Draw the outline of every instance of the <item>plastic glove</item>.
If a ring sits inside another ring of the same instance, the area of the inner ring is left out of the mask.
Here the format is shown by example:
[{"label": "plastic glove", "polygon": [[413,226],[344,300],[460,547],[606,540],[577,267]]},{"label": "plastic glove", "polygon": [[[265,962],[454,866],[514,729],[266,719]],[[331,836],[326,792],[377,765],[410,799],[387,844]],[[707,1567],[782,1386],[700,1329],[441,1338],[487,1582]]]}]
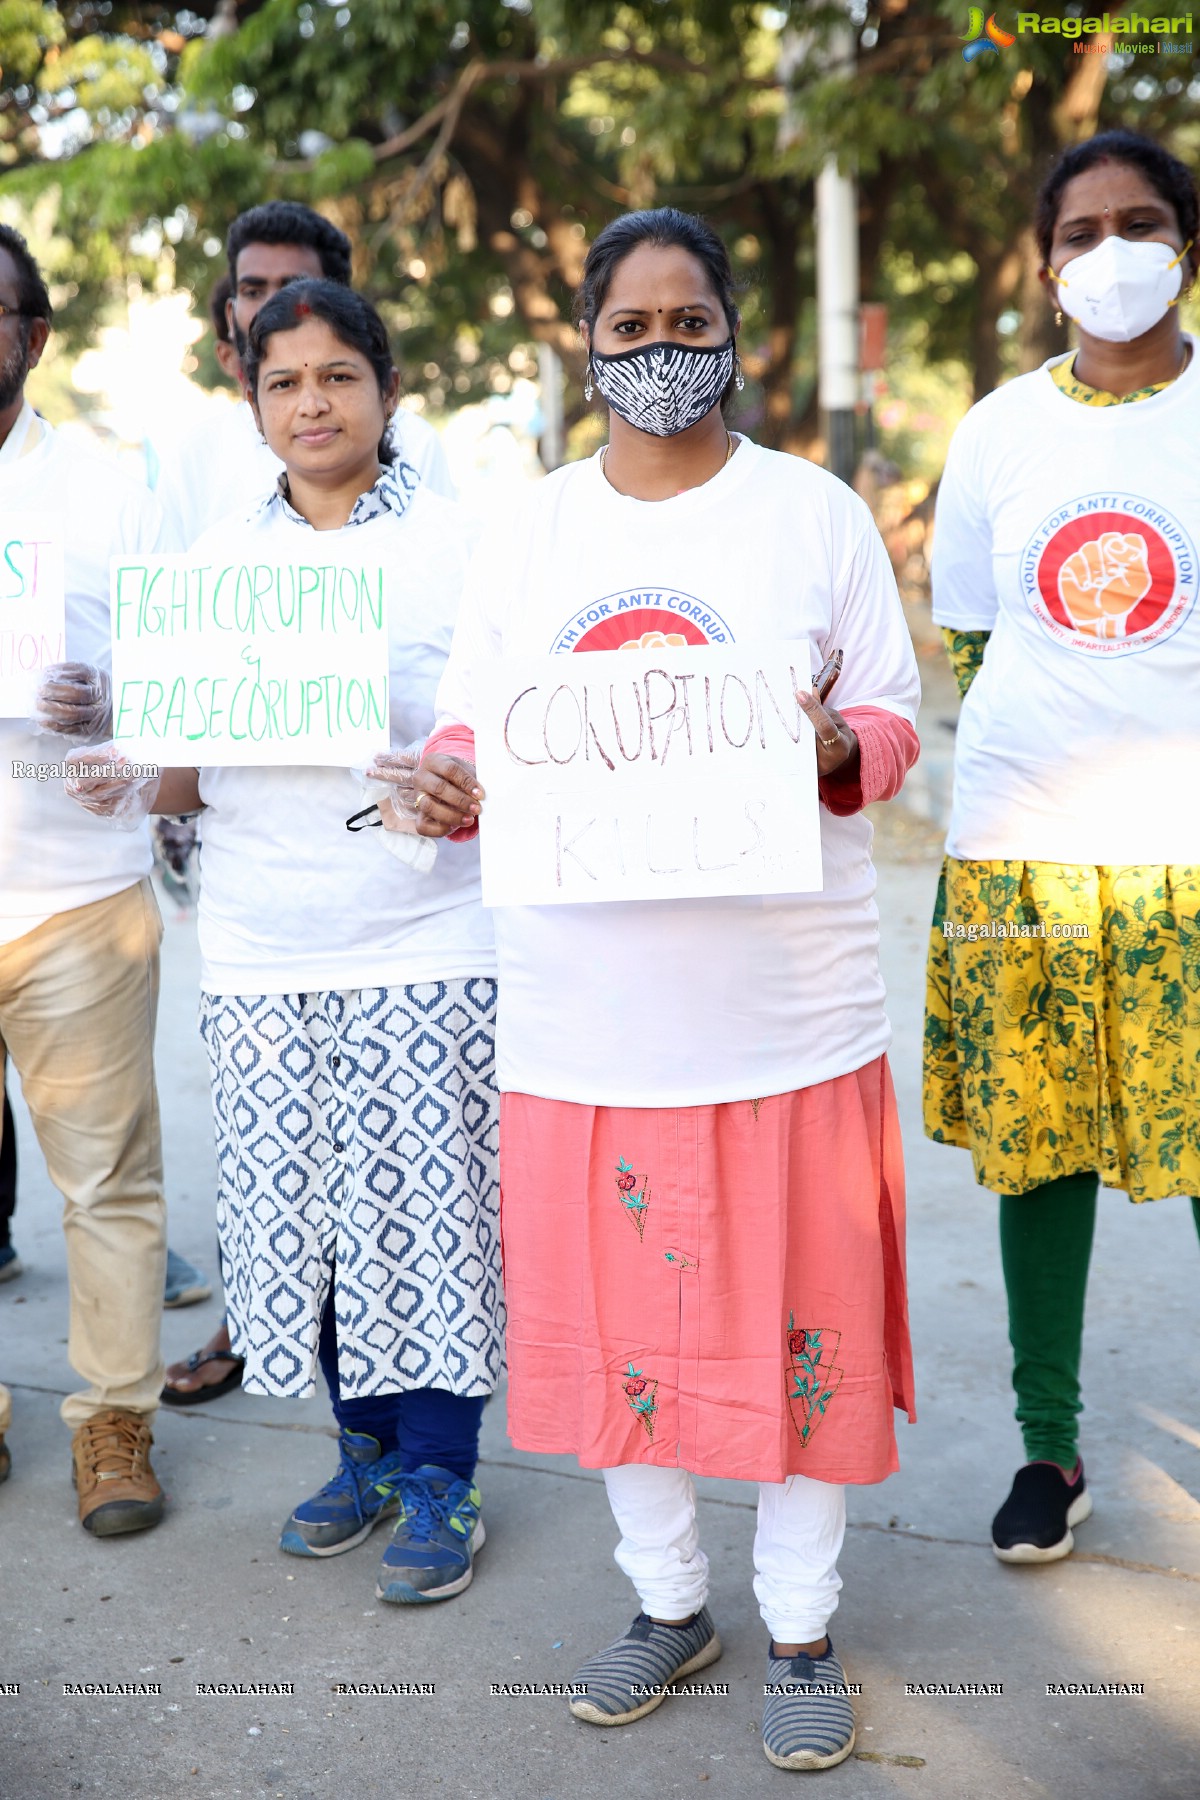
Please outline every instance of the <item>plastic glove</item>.
[{"label": "plastic glove", "polygon": [[98,742],[108,737],[112,730],[112,698],[110,678],[104,671],[82,662],[66,662],[48,667],[42,674],[34,705],[33,722],[35,727],[84,742]]},{"label": "plastic glove", "polygon": [[[104,818],[119,829],[132,831],[138,828],[151,810],[158,791],[160,778],[157,770],[151,775],[130,775],[122,772],[129,767],[128,759],[109,743],[95,750],[75,752],[65,760],[65,766],[80,770],[65,777],[64,789],[69,798],[96,816]],[[96,774],[82,772],[96,769],[104,772]]]},{"label": "plastic glove", "polygon": [[390,853],[419,873],[427,873],[435,866],[438,843],[417,833],[418,812],[413,777],[424,751],[424,741],[420,740],[403,749],[380,753],[362,776],[364,800],[377,804],[383,824],[383,842]]},{"label": "plastic glove", "polygon": [[424,741],[420,740],[403,749],[378,754],[365,773],[364,780],[378,786],[385,784],[385,792],[391,804],[387,812],[381,804],[380,810],[385,819],[385,828],[394,831],[412,830],[413,826],[402,821],[416,821],[419,816],[413,779],[424,751]]}]

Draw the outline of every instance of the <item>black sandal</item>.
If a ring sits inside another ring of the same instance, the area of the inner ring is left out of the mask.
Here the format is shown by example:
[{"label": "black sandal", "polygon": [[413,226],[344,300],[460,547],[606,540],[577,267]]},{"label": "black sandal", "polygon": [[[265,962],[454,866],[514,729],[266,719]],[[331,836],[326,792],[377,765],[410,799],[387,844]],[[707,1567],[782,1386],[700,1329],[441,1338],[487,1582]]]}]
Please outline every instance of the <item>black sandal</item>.
[{"label": "black sandal", "polygon": [[208,1352],[197,1351],[187,1359],[186,1368],[191,1373],[212,1362],[228,1362],[232,1365],[228,1373],[221,1381],[189,1391],[182,1391],[166,1383],[162,1391],[161,1398],[163,1404],[173,1406],[193,1406],[217,1399],[240,1387],[245,1367],[245,1359],[228,1350],[216,1350]]}]

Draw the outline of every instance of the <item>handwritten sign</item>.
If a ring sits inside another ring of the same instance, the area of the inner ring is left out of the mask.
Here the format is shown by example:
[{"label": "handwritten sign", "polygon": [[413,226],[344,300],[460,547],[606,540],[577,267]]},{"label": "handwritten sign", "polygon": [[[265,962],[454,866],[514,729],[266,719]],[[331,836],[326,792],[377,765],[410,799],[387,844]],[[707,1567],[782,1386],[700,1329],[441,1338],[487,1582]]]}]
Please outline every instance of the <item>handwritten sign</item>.
[{"label": "handwritten sign", "polygon": [[0,718],[23,718],[29,716],[42,670],[65,659],[65,591],[63,545],[54,535],[51,522],[23,516],[19,519],[0,520]]},{"label": "handwritten sign", "polygon": [[787,643],[755,648],[742,646],[664,648],[497,660],[482,674],[475,736],[479,774],[486,793],[481,838],[484,903],[491,906],[525,905],[815,891],[822,885],[814,732],[795,699],[795,687],[812,681],[808,645]]},{"label": "handwritten sign", "polygon": [[163,765],[355,765],[389,740],[388,627],[383,569],[342,559],[257,560],[252,542],[239,554],[201,564],[183,555],[114,560],[112,572],[114,739],[126,756]]}]

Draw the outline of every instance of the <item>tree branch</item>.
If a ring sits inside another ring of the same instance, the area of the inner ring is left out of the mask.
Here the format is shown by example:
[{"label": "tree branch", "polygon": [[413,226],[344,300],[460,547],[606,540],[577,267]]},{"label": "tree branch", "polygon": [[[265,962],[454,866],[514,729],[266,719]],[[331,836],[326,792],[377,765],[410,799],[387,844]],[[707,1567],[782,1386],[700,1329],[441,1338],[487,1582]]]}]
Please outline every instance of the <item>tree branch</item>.
[{"label": "tree branch", "polygon": [[[437,137],[419,169],[411,192],[406,195],[406,202],[411,208],[415,206],[429,185],[439,160],[447,148],[456,130],[463,107],[472,88],[481,77],[483,65],[479,63],[470,64],[452,91],[445,107]],[[383,160],[377,153],[377,162]]]},{"label": "tree branch", "polygon": [[[450,129],[439,135],[439,153],[447,147],[467,97],[479,82],[498,80],[535,83],[563,78],[608,63],[634,64],[676,74],[704,75],[704,66],[666,51],[608,51],[552,61],[501,61],[489,63],[477,58],[467,65],[449,93],[402,131],[371,148],[377,165],[403,154],[450,117]],[[272,166],[274,172],[284,174],[310,173],[316,166],[316,158],[277,160]],[[778,85],[773,77],[743,77],[739,86],[769,89]]]}]

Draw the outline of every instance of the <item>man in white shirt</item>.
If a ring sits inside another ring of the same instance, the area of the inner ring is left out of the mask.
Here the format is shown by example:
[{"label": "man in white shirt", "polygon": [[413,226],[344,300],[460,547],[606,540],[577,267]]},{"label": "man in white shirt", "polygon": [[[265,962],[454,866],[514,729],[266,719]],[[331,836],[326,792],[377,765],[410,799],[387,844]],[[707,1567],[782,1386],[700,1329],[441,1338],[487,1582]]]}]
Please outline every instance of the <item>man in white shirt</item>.
[{"label": "man in white shirt", "polygon": [[[149,1463],[150,1427],[162,1382],[159,1336],[166,1250],[160,1126],[153,1063],[161,922],[149,879],[151,856],[148,829],[116,830],[74,805],[50,770],[73,745],[20,717],[0,717],[0,1065],[11,1055],[52,1180],[63,1195],[70,1306],[68,1357],[87,1385],[63,1401],[62,1416],[71,1429],[80,1522],[97,1537],[145,1529],[161,1518],[164,1498]],[[50,335],[51,309],[44,281],[20,233],[0,225],[0,503],[12,538],[31,537],[62,546],[68,658],[103,670],[110,666],[109,556],[145,554],[163,547],[162,516],[152,496],[112,464],[70,444],[32,411],[23,388]]]},{"label": "man in white shirt", "polygon": [[[155,491],[181,547],[189,547],[203,531],[234,512],[249,512],[273,487],[283,467],[261,438],[246,399],[204,421],[164,455]],[[296,202],[271,201],[240,214],[228,230],[227,249],[231,294],[227,304],[231,335],[240,358],[251,323],[263,303],[291,281],[319,276],[348,286],[351,278],[351,244],[344,234],[322,215]],[[397,455],[412,466],[426,485],[450,499],[455,495],[437,433],[414,412],[401,407],[395,415],[390,439]]]}]

